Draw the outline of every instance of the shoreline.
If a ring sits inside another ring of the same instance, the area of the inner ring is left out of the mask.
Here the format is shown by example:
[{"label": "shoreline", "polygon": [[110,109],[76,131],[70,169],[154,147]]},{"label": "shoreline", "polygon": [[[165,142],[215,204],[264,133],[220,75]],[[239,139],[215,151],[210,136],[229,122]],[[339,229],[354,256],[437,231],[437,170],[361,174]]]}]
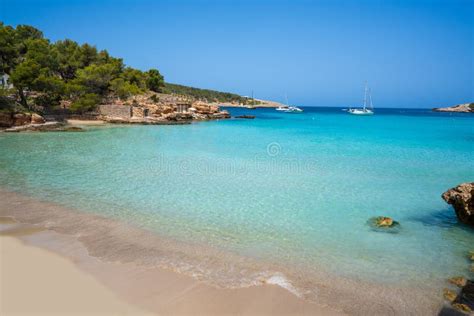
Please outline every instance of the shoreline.
[{"label": "shoreline", "polygon": [[[268,284],[239,288],[225,288],[215,287],[175,271],[156,266],[141,267],[133,262],[108,262],[94,256],[75,235],[66,235],[38,224],[25,223],[14,216],[5,215],[9,202],[18,206],[24,202],[31,207],[29,199],[16,194],[7,193],[0,189],[3,203],[0,207],[0,242],[7,247],[8,260],[2,260],[2,265],[16,266],[15,270],[9,269],[8,274],[12,276],[1,286],[10,294],[6,296],[2,295],[2,300],[12,300],[13,303],[34,300],[37,296],[41,304],[32,305],[46,312],[61,308],[61,304],[55,305],[56,300],[41,300],[42,295],[36,290],[22,292],[26,285],[22,283],[14,285],[26,270],[38,271],[43,276],[50,279],[56,279],[57,269],[48,269],[40,262],[58,263],[64,273],[62,279],[75,283],[88,278],[93,279],[75,291],[63,291],[65,301],[72,300],[80,293],[94,293],[101,303],[96,303],[91,299],[90,313],[102,313],[109,310],[111,314],[131,315],[144,314],[186,315],[191,314],[222,315],[273,315],[277,314],[322,315],[345,315],[343,312],[299,298],[286,289],[274,284]],[[5,314],[15,314],[23,304],[7,304],[12,310],[5,309]],[[21,260],[23,264],[18,266],[13,264]],[[62,291],[51,284],[52,290]],[[21,288],[17,290],[11,290],[13,286]],[[72,283],[67,286],[77,288]],[[9,195],[11,200],[4,200]],[[27,261],[19,258],[28,257]],[[41,266],[36,267],[38,261]],[[16,199],[11,199],[14,194]]]},{"label": "shoreline", "polygon": [[[143,230],[128,223],[77,210],[5,190],[0,186],[0,219],[11,218],[18,222],[20,231],[32,232],[25,235],[20,234],[16,236],[29,245],[40,247],[70,260],[112,290],[123,300],[155,313],[176,314],[188,314],[197,311],[201,314],[229,314],[262,315],[279,313],[283,314],[354,315],[381,314],[400,315],[412,312],[422,315],[437,313],[443,305],[441,294],[417,284],[409,286],[378,284],[361,279],[349,279],[329,274],[322,270],[316,276],[305,270],[297,273],[282,266],[276,266],[268,262],[261,262],[224,251],[196,244],[187,244],[163,237],[154,232]],[[278,306],[279,302],[285,302],[284,306]],[[173,300],[179,296],[179,303]]]}]

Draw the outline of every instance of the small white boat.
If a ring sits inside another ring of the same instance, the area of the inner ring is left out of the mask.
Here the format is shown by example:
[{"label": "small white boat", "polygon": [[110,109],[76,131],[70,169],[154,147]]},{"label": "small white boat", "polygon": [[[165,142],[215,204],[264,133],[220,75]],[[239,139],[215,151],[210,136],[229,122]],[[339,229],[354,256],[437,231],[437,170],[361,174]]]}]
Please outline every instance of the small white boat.
[{"label": "small white boat", "polygon": [[355,115],[372,115],[375,113],[371,110],[367,109],[350,109],[349,108],[348,113]]},{"label": "small white boat", "polygon": [[280,111],[286,113],[302,113],[303,111],[302,109],[295,106],[292,106],[288,105],[288,99],[286,95],[285,94],[286,101],[286,105],[281,105],[275,110]]},{"label": "small white boat", "polygon": [[283,111],[286,113],[302,113],[303,111],[302,109],[295,106],[289,106],[287,110]]},{"label": "small white boat", "polygon": [[[350,114],[357,115],[372,115],[374,114],[370,89],[368,89],[367,84],[366,82],[365,88],[365,92],[364,99],[363,108],[356,108],[353,109],[351,108],[346,111]],[[369,102],[369,106],[367,106],[367,97],[368,95]]]}]

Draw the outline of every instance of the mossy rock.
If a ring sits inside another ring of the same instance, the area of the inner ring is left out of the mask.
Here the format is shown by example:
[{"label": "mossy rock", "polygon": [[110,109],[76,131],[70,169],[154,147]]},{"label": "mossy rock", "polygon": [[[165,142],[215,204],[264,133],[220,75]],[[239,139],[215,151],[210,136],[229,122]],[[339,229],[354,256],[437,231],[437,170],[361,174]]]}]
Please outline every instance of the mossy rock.
[{"label": "mossy rock", "polygon": [[443,295],[446,300],[450,302],[453,302],[457,297],[457,293],[456,293],[453,291],[448,289],[444,289],[443,291]]},{"label": "mossy rock", "polygon": [[455,308],[455,309],[465,313],[471,313],[472,311],[472,310],[468,305],[459,303],[455,303],[451,305],[453,306],[451,307]]},{"label": "mossy rock", "polygon": [[455,304],[461,305],[463,306],[459,306],[456,308],[464,312],[472,312],[474,309],[474,281],[472,280],[466,280],[466,284],[462,287],[460,292],[456,298],[453,302],[453,308]]},{"label": "mossy rock", "polygon": [[396,221],[389,217],[381,216],[376,216],[378,217],[373,217],[368,220],[368,225],[375,231],[383,232],[398,233],[400,229],[400,223]]},{"label": "mossy rock", "polygon": [[453,277],[447,280],[452,284],[455,285],[461,288],[465,286],[467,283],[467,279],[461,276],[457,276],[459,277]]}]

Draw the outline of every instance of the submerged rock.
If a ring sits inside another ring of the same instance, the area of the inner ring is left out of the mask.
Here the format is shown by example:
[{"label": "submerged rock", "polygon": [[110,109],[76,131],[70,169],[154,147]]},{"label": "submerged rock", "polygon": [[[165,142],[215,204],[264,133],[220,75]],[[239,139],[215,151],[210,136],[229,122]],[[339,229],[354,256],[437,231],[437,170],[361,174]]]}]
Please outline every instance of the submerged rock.
[{"label": "submerged rock", "polygon": [[253,115],[239,115],[241,116],[236,116],[235,118],[250,119],[255,119],[255,116]]},{"label": "submerged rock", "polygon": [[474,261],[474,251],[470,251],[469,253],[469,257],[471,261]]},{"label": "submerged rock", "polygon": [[472,287],[473,283],[471,281],[467,281],[467,284],[464,286],[459,294],[451,290],[447,289],[443,289],[443,295],[445,299],[451,303],[452,308],[458,311],[465,313],[469,313],[473,311],[474,307],[474,301],[473,292],[471,288],[469,288],[470,284]]},{"label": "submerged rock", "polygon": [[469,313],[473,310],[470,307],[465,304],[455,303],[453,303],[452,306],[456,309],[463,312],[468,313]]},{"label": "submerged rock", "polygon": [[453,277],[448,280],[450,283],[462,288],[463,287],[467,284],[467,279],[463,277]]},{"label": "submerged rock", "polygon": [[454,301],[453,302],[453,307],[454,307],[459,310],[466,312],[470,312],[474,310],[474,281],[470,280],[466,280],[466,284],[462,287],[461,291]]},{"label": "submerged rock", "polygon": [[371,228],[376,231],[389,232],[394,233],[398,233],[400,226],[399,222],[393,220],[392,218],[383,216],[376,216],[378,217],[373,217],[368,220],[368,223]]},{"label": "submerged rock", "polygon": [[452,302],[457,298],[457,294],[453,291],[448,289],[444,289],[443,291],[443,295],[444,297],[447,301]]},{"label": "submerged rock", "polygon": [[463,183],[455,187],[450,189],[442,194],[442,197],[447,203],[452,205],[455,211],[456,215],[460,222],[464,223],[468,225],[474,226],[474,182],[469,183]]}]

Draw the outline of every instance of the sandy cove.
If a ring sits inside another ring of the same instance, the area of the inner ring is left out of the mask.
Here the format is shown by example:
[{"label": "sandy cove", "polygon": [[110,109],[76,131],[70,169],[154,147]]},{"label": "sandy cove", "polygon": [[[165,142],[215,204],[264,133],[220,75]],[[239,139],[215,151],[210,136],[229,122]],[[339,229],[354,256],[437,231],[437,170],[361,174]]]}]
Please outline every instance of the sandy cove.
[{"label": "sandy cove", "polygon": [[[343,315],[340,312],[305,301],[276,285],[266,285],[235,289],[224,289],[216,288],[179,273],[161,268],[137,269],[133,263],[113,263],[101,261],[89,255],[87,249],[75,238],[54,232],[35,225],[19,223],[11,217],[0,217],[0,247],[1,253],[0,268],[1,274],[0,315],[30,315],[34,314],[65,315],[249,315]],[[2,203],[0,209],[11,206],[5,198],[9,196],[2,193]],[[62,249],[69,255],[58,253],[56,249]],[[18,207],[28,207],[27,203],[23,206],[15,202]]]}]

